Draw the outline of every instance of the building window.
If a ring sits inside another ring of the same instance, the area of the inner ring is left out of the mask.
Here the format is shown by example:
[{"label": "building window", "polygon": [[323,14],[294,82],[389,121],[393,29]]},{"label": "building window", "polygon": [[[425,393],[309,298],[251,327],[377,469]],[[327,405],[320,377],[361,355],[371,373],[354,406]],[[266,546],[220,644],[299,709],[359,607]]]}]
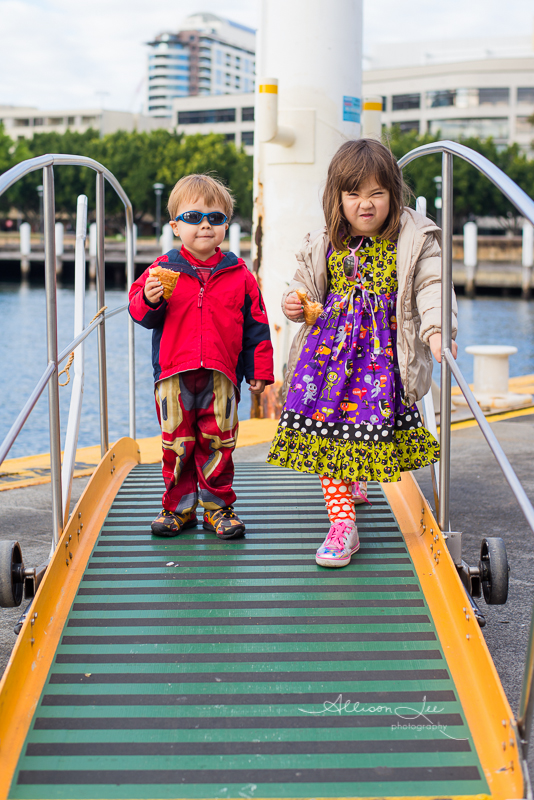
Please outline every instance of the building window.
[{"label": "building window", "polygon": [[516,133],[524,133],[532,135],[534,131],[534,125],[530,122],[530,118],[525,116],[517,116],[516,119]]},{"label": "building window", "polygon": [[463,138],[472,137],[487,138],[491,137],[500,140],[506,140],[509,136],[509,126],[507,117],[501,118],[477,118],[433,120],[429,121],[429,133],[436,137],[439,132],[442,138],[456,140]]},{"label": "building window", "polygon": [[230,122],[236,122],[236,108],[230,109],[222,109],[206,110],[206,109],[191,111],[178,111],[178,125],[199,124],[208,124]]},{"label": "building window", "polygon": [[19,118],[14,120],[14,125],[17,127],[27,127],[31,124],[29,118]]},{"label": "building window", "polygon": [[67,118],[67,125],[74,125],[75,123],[75,118],[74,116],[70,116],[68,117]]},{"label": "building window", "polygon": [[394,126],[399,128],[401,133],[406,133],[414,131],[419,133],[419,129],[420,125],[418,120],[413,120],[411,121],[394,121]]},{"label": "building window", "polygon": [[426,92],[427,102],[427,107],[431,108],[453,106],[455,105],[456,93],[454,90],[435,90]]},{"label": "building window", "polygon": [[[98,119],[94,116],[82,116],[82,124],[87,125],[91,125],[96,123]],[[155,97],[151,99],[156,99]]]},{"label": "building window", "polygon": [[61,118],[57,117],[51,117],[47,119],[47,124],[51,126],[57,126],[62,125],[64,124],[64,120],[61,116]]},{"label": "building window", "polygon": [[44,118],[34,118],[33,123],[34,126],[40,126],[44,125]]},{"label": "building window", "polygon": [[254,146],[254,131],[243,131],[241,134],[241,142],[243,146]]},{"label": "building window", "polygon": [[254,107],[243,107],[241,110],[241,119],[243,122],[250,121],[254,121]]},{"label": "building window", "polygon": [[224,134],[224,139],[229,142],[235,142],[235,133],[228,133]]},{"label": "building window", "polygon": [[520,103],[530,104],[534,104],[534,87],[519,87],[517,90],[517,102]]},{"label": "building window", "polygon": [[418,93],[411,94],[393,95],[392,98],[392,111],[415,109],[420,109],[420,94]]},{"label": "building window", "polygon": [[479,105],[507,105],[509,102],[509,88],[479,88]]}]

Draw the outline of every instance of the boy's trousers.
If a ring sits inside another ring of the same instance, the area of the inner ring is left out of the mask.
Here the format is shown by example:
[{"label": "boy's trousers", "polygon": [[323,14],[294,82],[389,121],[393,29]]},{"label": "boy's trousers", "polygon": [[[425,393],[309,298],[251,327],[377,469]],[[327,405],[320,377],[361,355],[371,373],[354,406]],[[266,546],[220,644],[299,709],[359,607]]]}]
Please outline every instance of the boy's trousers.
[{"label": "boy's trousers", "polygon": [[236,496],[232,487],[234,472],[232,453],[235,448],[238,426],[236,388],[222,372],[202,368],[197,370],[184,372],[159,381],[155,388],[156,407],[161,428],[163,453],[162,470],[166,490],[163,496],[163,507],[169,511],[180,513],[194,510],[199,502],[206,509],[213,510],[230,505],[235,502]]}]

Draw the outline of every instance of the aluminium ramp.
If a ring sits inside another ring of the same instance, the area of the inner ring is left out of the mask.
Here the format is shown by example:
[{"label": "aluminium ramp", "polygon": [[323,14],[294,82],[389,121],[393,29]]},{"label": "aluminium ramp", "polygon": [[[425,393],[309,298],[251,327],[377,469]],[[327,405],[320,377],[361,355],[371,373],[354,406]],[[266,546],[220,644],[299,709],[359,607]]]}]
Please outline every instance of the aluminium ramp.
[{"label": "aluminium ramp", "polygon": [[[248,525],[245,540],[222,542],[200,528],[184,532],[178,539],[152,539],[147,531],[151,518],[158,512],[162,487],[159,466],[136,466],[124,480],[102,526],[75,597],[48,674],[28,716],[31,718],[19,757],[14,758],[9,798],[305,798],[305,797],[524,797],[521,770],[510,726],[511,714],[477,626],[458,653],[458,611],[464,624],[465,610],[440,608],[444,620],[432,620],[432,604],[445,602],[438,591],[433,599],[425,585],[438,577],[414,554],[425,577],[421,581],[403,535],[380,486],[372,485],[372,507],[358,510],[362,550],[344,570],[327,570],[314,565],[313,554],[328,524],[318,478],[263,465],[239,465],[236,472],[237,508]],[[410,529],[409,498],[400,501],[401,526]],[[467,658],[472,677],[459,686]],[[493,707],[479,715],[481,697]],[[409,482],[421,515],[421,500]]]}]

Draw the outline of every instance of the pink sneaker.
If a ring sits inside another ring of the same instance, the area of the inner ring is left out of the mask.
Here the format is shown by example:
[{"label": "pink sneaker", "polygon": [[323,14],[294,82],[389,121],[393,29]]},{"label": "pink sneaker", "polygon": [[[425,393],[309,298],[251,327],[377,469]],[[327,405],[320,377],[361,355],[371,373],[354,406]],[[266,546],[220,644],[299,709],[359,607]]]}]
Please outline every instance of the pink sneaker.
[{"label": "pink sneaker", "polygon": [[325,540],[316,553],[316,564],[328,567],[343,567],[350,563],[352,554],[358,551],[360,546],[359,538],[356,524],[351,520],[336,520],[332,525]]},{"label": "pink sneaker", "polygon": [[354,505],[367,504],[372,505],[368,499],[367,494],[367,482],[363,481],[357,481],[351,484],[351,493]]}]

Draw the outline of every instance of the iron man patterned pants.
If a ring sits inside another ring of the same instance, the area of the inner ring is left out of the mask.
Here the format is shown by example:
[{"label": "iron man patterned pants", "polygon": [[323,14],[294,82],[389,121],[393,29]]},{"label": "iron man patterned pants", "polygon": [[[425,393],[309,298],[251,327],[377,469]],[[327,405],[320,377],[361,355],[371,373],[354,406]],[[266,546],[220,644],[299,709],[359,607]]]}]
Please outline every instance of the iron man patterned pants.
[{"label": "iron man patterned pants", "polygon": [[236,445],[238,425],[236,388],[224,374],[219,371],[202,369],[181,373],[159,381],[155,388],[156,409],[162,432],[162,471],[166,490],[163,496],[163,507],[169,511],[180,513],[194,510],[199,502],[206,509],[213,510],[230,505],[235,502],[236,496],[232,487],[234,472],[232,455]]}]

